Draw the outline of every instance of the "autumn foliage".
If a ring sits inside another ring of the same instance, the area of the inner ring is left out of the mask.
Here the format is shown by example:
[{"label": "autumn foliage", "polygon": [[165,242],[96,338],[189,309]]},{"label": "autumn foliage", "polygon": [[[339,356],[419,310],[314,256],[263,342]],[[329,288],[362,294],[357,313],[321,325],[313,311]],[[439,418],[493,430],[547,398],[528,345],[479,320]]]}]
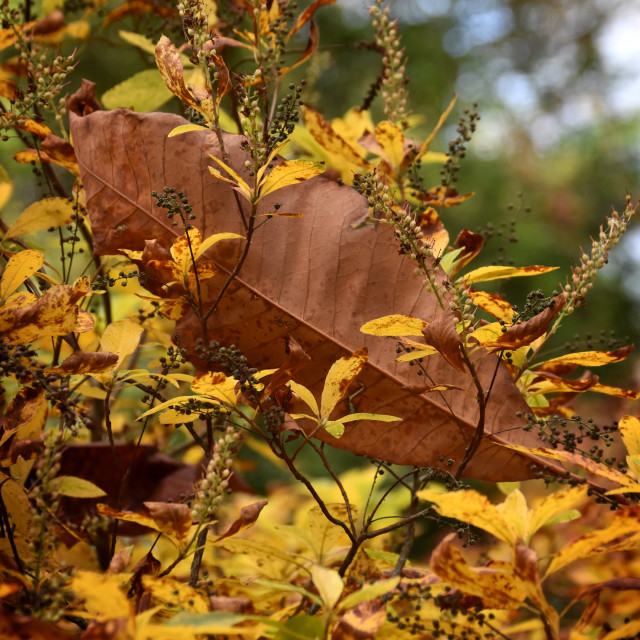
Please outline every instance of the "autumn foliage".
[{"label": "autumn foliage", "polygon": [[[164,29],[152,38],[137,31],[119,31],[121,40],[154,63],[102,95],[90,78],[68,97],[63,91],[75,59],[55,52],[65,38],[92,41],[100,4],[88,4],[80,21],[46,1],[37,20],[4,2],[0,47],[9,56],[0,77],[2,139],[18,138],[25,145],[10,162],[32,164],[44,192],[14,220],[2,222],[0,301],[0,366],[3,413],[0,436],[0,636],[12,639],[274,638],[278,640],[397,638],[621,639],[640,635],[636,594],[640,586],[640,418],[624,407],[605,426],[576,414],[582,393],[601,393],[623,404],[640,394],[602,382],[592,369],[626,360],[633,345],[552,355],[548,348],[568,315],[577,312],[636,211],[631,198],[609,216],[554,292],[531,291],[522,310],[496,292],[495,283],[508,278],[532,279],[555,269],[544,265],[490,265],[483,261],[484,236],[465,229],[451,238],[446,225],[448,213],[474,195],[456,190],[456,175],[479,118],[474,109],[461,111],[457,140],[436,151],[443,125],[458,107],[454,97],[426,136],[416,138],[398,26],[380,0],[371,6],[373,49],[381,53],[381,70],[365,106],[330,121],[305,100],[304,82],[288,80],[316,55],[321,39],[313,15],[335,0],[317,0],[298,8],[287,0],[180,1],[176,7],[132,0],[102,13],[103,26],[149,13]],[[12,180],[3,171],[0,205],[11,198]],[[438,184],[425,166],[442,166]]]}]

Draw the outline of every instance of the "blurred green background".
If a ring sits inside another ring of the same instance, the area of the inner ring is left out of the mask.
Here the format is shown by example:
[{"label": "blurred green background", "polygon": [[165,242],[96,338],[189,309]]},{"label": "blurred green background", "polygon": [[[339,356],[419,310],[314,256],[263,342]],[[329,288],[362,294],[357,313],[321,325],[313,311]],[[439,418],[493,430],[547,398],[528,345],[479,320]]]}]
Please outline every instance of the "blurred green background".
[{"label": "blurred green background", "polygon": [[[458,191],[477,194],[462,205],[445,210],[442,217],[453,238],[462,227],[474,231],[494,229],[482,259],[484,264],[502,260],[518,265],[543,264],[560,266],[561,270],[537,279],[521,279],[493,286],[522,307],[528,290],[541,287],[547,296],[565,280],[571,264],[577,263],[581,247],[590,250],[590,241],[612,206],[621,211],[627,193],[640,198],[640,8],[636,1],[611,0],[391,0],[391,13],[398,17],[408,61],[410,106],[422,120],[410,135],[424,139],[455,92],[459,97],[456,108],[431,149],[446,150],[462,110],[476,103],[481,120],[460,173]],[[316,11],[321,38],[316,58],[294,72],[293,80],[305,77],[309,84],[304,100],[329,118],[342,115],[348,108],[362,104],[381,67],[381,55],[370,48],[373,36],[365,0],[340,0]],[[631,231],[600,277],[586,307],[570,318],[559,344],[577,339],[576,349],[610,347],[613,330],[617,345],[640,338],[640,232]],[[68,90],[76,90],[83,76],[96,82],[98,97],[134,73],[154,67],[152,57],[119,38],[118,30],[139,31],[155,41],[165,32],[177,45],[184,40],[175,25],[148,12],[105,25],[104,18],[122,2],[107,2],[91,15],[92,35],[87,41],[64,41],[64,50],[78,49],[78,63]],[[2,213],[3,219],[12,220],[30,202],[39,197],[28,167],[16,167],[9,156],[21,146],[14,139],[2,144],[0,161],[16,182],[16,196]],[[632,362],[603,372],[602,381],[634,386]],[[64,6],[67,21],[81,19],[87,6],[81,2],[68,0]],[[426,169],[427,183],[438,184],[438,166]],[[232,14],[234,2],[220,1],[219,15]],[[373,104],[374,114],[381,115],[379,98]],[[162,108],[178,109],[175,99]],[[305,33],[301,33],[299,47],[305,47]]]}]

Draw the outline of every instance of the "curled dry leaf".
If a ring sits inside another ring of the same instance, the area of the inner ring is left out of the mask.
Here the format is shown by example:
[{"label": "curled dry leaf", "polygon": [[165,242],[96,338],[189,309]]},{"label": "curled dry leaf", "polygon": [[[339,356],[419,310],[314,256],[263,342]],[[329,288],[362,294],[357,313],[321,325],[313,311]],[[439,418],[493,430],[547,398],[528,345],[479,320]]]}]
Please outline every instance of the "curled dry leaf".
[{"label": "curled dry leaf", "polygon": [[553,298],[553,303],[543,311],[532,318],[522,323],[513,325],[496,340],[493,344],[497,349],[505,349],[503,348],[515,349],[530,344],[545,333],[552,321],[564,306],[567,298],[563,295],[559,295]]},{"label": "curled dry leaf", "polygon": [[267,504],[267,500],[263,500],[253,503],[242,508],[239,518],[237,518],[223,534],[216,538],[216,542],[225,538],[230,537],[251,526],[255,523],[263,507]]},{"label": "curled dry leaf", "polygon": [[[436,384],[452,385],[447,393],[414,394],[408,389],[422,381],[414,368],[396,362],[395,340],[363,335],[358,329],[370,319],[398,313],[436,323],[443,315],[434,298],[414,275],[411,260],[399,254],[391,227],[368,225],[352,228],[369,215],[367,201],[352,189],[319,176],[268,195],[258,204],[258,214],[274,210],[305,213],[302,218],[273,217],[255,233],[240,275],[231,283],[209,322],[210,335],[223,344],[236,344],[256,369],[276,369],[282,364],[281,338],[291,334],[313,361],[295,377],[319,397],[330,364],[365,346],[369,348],[369,359],[358,379],[365,389],[352,400],[354,411],[400,416],[402,423],[376,423],[367,419],[349,425],[339,441],[324,431],[317,436],[339,448],[401,464],[439,466],[440,455],[460,462],[477,426],[478,410],[473,382],[436,353],[424,361],[427,372]],[[220,156],[216,136],[209,132],[192,132],[170,138],[166,134],[187,121],[176,115],[163,113],[138,114],[122,109],[83,115],[83,105],[92,104],[86,90],[83,99],[70,101],[82,109],[70,112],[71,130],[86,192],[95,251],[100,254],[118,254],[120,249],[143,250],[147,239],[169,249],[178,234],[150,194],[171,185],[187,193],[203,239],[220,232],[245,233],[237,207],[249,214],[248,203],[236,201],[232,187],[209,175],[210,155]],[[478,363],[479,377],[487,387],[494,384],[486,412],[486,436],[465,473],[488,480],[522,479],[531,476],[530,457],[499,446],[502,442],[539,447],[536,435],[522,431],[516,412],[529,409],[504,368],[496,371],[496,358],[486,354]],[[212,303],[242,253],[243,241],[219,243],[208,252],[221,272],[203,283],[203,301]],[[223,135],[229,164],[248,180],[242,136]],[[202,362],[193,354],[200,327],[193,314],[179,319],[177,329],[196,366]],[[344,414],[349,410],[342,400]]]}]

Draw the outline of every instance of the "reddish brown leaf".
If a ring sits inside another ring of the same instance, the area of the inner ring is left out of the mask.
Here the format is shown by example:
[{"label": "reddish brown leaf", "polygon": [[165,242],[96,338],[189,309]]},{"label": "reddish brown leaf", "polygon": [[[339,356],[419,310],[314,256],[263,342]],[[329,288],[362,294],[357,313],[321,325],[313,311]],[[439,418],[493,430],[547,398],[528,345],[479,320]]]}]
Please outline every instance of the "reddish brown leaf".
[{"label": "reddish brown leaf", "polygon": [[282,365],[270,376],[269,383],[264,392],[264,397],[271,395],[274,391],[284,386],[288,382],[293,379],[295,374],[299,371],[312,360],[292,336],[285,336],[287,357]]},{"label": "reddish brown leaf", "polygon": [[501,350],[506,348],[511,349],[515,349],[529,344],[545,333],[555,317],[564,306],[566,299],[564,295],[558,295],[553,299],[554,303],[543,311],[529,320],[512,326],[491,344]]},{"label": "reddish brown leaf", "polygon": [[[411,260],[399,254],[392,230],[388,225],[353,227],[369,214],[367,201],[353,190],[320,176],[282,189],[260,201],[258,213],[273,211],[277,202],[285,210],[305,213],[301,219],[272,218],[255,234],[240,276],[229,286],[209,324],[210,334],[222,343],[238,345],[253,367],[276,368],[281,364],[281,338],[291,334],[314,361],[295,377],[318,396],[331,363],[367,345],[370,357],[358,380],[365,390],[352,399],[357,411],[402,416],[402,424],[365,421],[351,424],[339,441],[322,431],[317,435],[328,442],[353,452],[404,464],[438,467],[440,455],[460,462],[477,426],[478,410],[475,386],[437,354],[425,360],[424,366],[434,382],[460,388],[449,390],[445,401],[438,392],[419,396],[407,389],[421,381],[415,369],[397,362],[394,342],[360,333],[359,327],[373,318],[399,313],[435,322],[443,315],[434,299],[414,276]],[[182,189],[193,201],[195,221],[204,238],[219,231],[245,234],[232,188],[209,175],[210,154],[220,155],[214,133],[194,132],[167,138],[168,132],[186,121],[178,116],[158,113],[140,114],[121,109],[112,112],[70,113],[71,129],[86,191],[96,253],[115,254],[122,248],[141,251],[150,237],[167,250],[178,234],[155,204],[150,191],[160,191],[166,185]],[[486,416],[486,436],[467,470],[468,475],[492,480],[525,478],[531,474],[529,459],[497,445],[504,441],[531,447],[540,445],[534,434],[521,431],[516,412],[529,410],[505,369],[497,367],[493,355],[478,360],[479,377],[485,386],[493,385]],[[242,251],[242,242],[220,243],[209,251],[221,272],[203,284],[203,300],[213,301]],[[224,135],[230,165],[248,180],[241,136]],[[183,345],[188,347],[195,363],[200,363],[193,351],[200,331],[194,317],[187,316],[177,324]]]},{"label": "reddish brown leaf", "polygon": [[240,517],[235,520],[227,530],[225,533],[216,538],[216,542],[228,537],[230,537],[251,526],[255,523],[262,509],[267,504],[267,500],[262,500],[246,506],[241,509]]},{"label": "reddish brown leaf", "polygon": [[118,355],[110,352],[92,352],[76,351],[65,359],[59,366],[46,369],[50,373],[57,373],[65,375],[74,375],[92,373],[99,373],[110,370],[114,366],[118,360]]},{"label": "reddish brown leaf", "polygon": [[484,244],[484,237],[480,234],[474,233],[464,228],[456,238],[454,246],[463,249],[456,260],[455,269],[451,271],[450,276],[454,275],[469,263],[474,257],[478,255]]},{"label": "reddish brown leaf", "polygon": [[295,22],[286,38],[289,39],[309,21],[312,19],[315,13],[321,6],[334,3],[337,0],[316,0],[301,12]]},{"label": "reddish brown leaf", "polygon": [[468,371],[463,361],[460,349],[461,343],[461,339],[456,329],[457,318],[451,310],[441,315],[422,330],[426,344],[435,347],[445,358],[449,363],[459,371],[464,373]]}]

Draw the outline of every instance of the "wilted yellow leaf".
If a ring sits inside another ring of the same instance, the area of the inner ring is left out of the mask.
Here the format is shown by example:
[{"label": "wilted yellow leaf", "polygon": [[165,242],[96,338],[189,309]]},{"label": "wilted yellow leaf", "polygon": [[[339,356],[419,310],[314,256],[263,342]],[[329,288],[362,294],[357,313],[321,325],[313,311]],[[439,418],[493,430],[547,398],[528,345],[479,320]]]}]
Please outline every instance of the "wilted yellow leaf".
[{"label": "wilted yellow leaf", "polygon": [[209,611],[209,603],[197,590],[187,585],[183,582],[169,577],[159,578],[149,575],[142,575],[142,585],[144,589],[150,592],[153,598],[171,606],[172,609],[177,608],[183,611],[195,613],[205,613]]},{"label": "wilted yellow leaf", "polygon": [[44,256],[40,251],[27,249],[16,254],[11,257],[2,273],[0,284],[0,305],[23,284],[22,283],[39,270],[44,265]]},{"label": "wilted yellow leaf", "polygon": [[488,266],[475,269],[460,277],[460,280],[467,285],[479,282],[484,282],[493,280],[513,277],[532,276],[543,274],[557,269],[559,267],[548,267],[540,265],[534,265],[526,267]]},{"label": "wilted yellow leaf", "polygon": [[429,324],[423,320],[400,314],[394,314],[372,320],[364,324],[360,329],[361,332],[369,335],[398,337],[403,336],[423,336],[422,330]]},{"label": "wilted yellow leaf", "polygon": [[7,231],[6,236],[11,237],[20,236],[24,234],[50,228],[57,228],[70,223],[73,217],[77,213],[74,207],[74,203],[65,198],[59,197],[41,199],[27,207]]}]

